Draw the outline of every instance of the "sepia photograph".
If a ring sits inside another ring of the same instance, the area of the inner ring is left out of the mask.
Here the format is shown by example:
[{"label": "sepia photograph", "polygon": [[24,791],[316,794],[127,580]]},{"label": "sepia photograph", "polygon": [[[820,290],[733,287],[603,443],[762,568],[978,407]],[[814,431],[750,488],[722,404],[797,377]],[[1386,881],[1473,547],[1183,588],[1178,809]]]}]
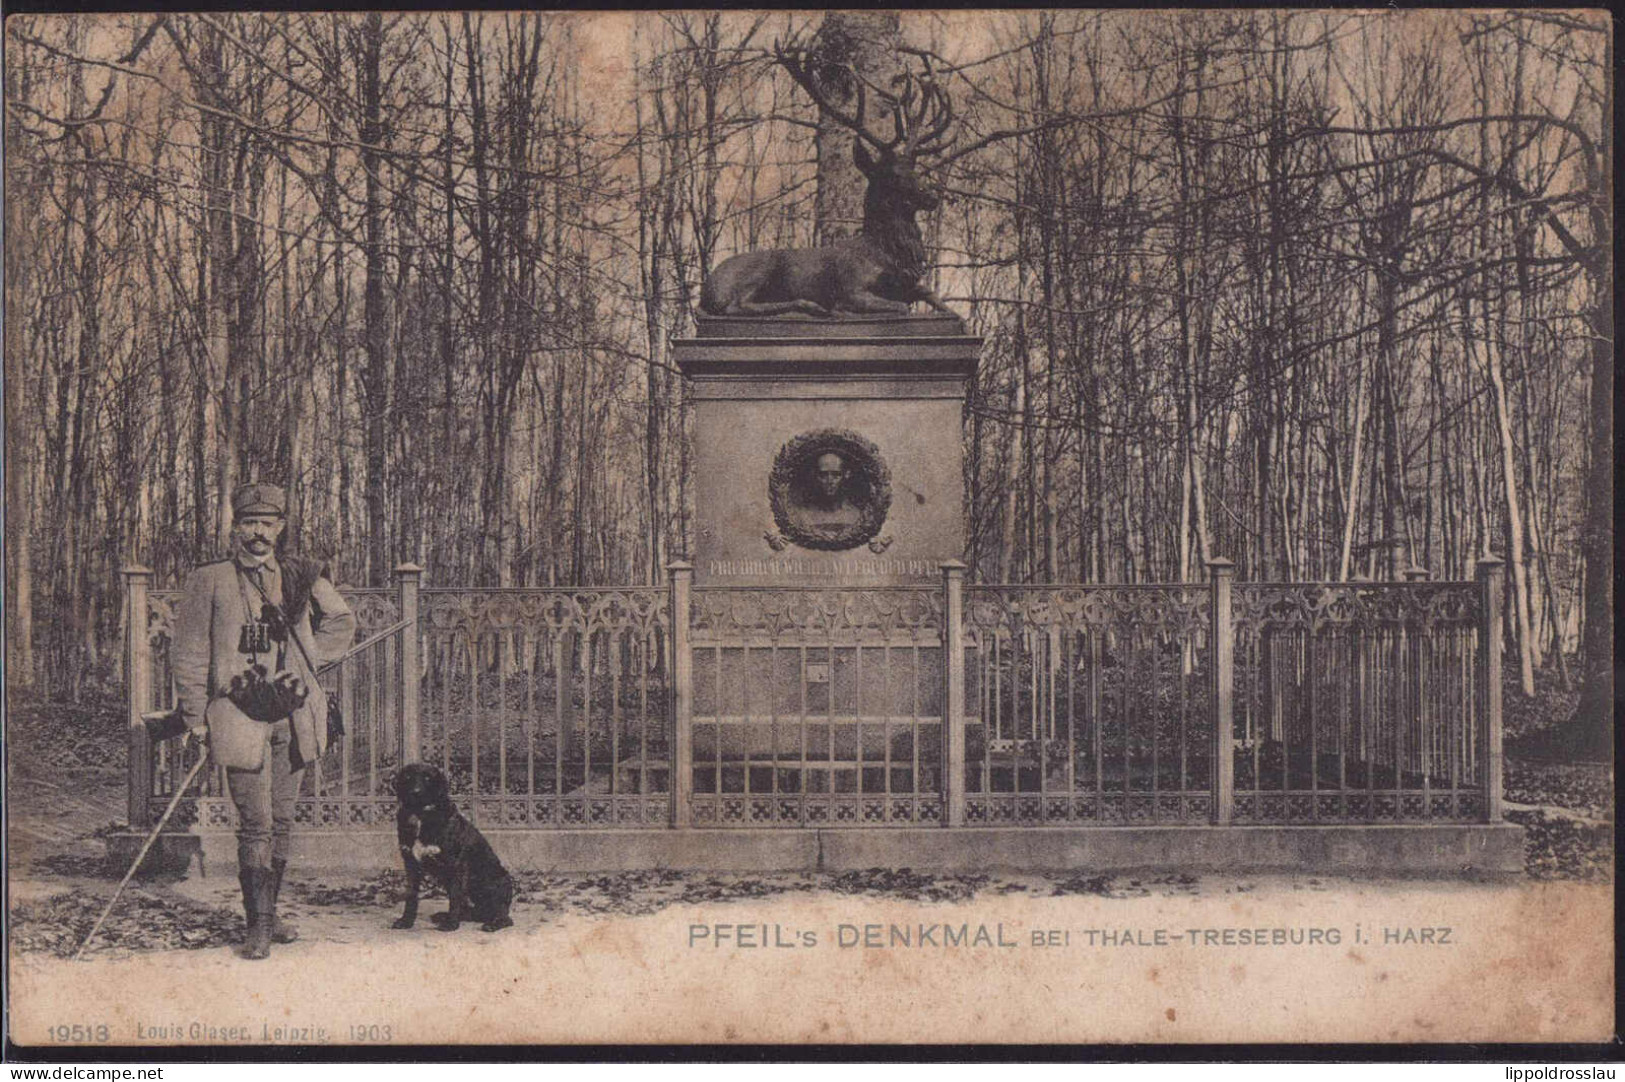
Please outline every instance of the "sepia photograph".
[{"label": "sepia photograph", "polygon": [[384,1049],[435,1046],[1090,1046],[1592,1044],[1615,1042],[1613,18],[1601,9],[1108,9],[1104,10],[11,12],[4,21],[4,750],[8,1053]]}]

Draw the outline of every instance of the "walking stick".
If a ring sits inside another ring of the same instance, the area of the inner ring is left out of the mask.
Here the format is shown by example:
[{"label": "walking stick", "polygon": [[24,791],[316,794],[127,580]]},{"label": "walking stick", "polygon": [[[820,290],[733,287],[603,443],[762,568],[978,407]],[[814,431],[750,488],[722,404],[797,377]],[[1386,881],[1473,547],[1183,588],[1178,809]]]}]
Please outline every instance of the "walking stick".
[{"label": "walking stick", "polygon": [[205,747],[196,762],[176,790],[165,810],[90,931],[74,956],[74,961],[79,961],[90,943],[100,929],[124,890],[172,815],[184,795],[207,761],[209,751]]},{"label": "walking stick", "polygon": [[[104,922],[178,805],[180,800],[208,759],[208,750],[204,748],[199,758],[175,792],[160,819],[147,838],[136,858],[126,873],[91,930],[73,957],[78,961]],[[178,707],[164,714],[144,715],[143,720],[148,722],[149,738],[155,740],[167,739],[180,734],[184,729]],[[402,620],[347,650],[344,654],[319,668],[315,674],[319,676],[353,656],[404,629],[411,621]]]}]

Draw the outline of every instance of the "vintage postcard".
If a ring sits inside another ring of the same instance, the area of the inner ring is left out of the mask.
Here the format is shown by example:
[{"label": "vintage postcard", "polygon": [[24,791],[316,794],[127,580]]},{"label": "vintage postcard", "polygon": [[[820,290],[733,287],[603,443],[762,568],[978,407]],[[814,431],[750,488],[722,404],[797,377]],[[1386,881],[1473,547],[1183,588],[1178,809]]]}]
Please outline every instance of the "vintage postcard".
[{"label": "vintage postcard", "polygon": [[14,1050],[451,1044],[1605,1042],[1614,1036],[1612,22],[1598,10],[1151,10],[13,14],[4,22],[7,1019]]}]

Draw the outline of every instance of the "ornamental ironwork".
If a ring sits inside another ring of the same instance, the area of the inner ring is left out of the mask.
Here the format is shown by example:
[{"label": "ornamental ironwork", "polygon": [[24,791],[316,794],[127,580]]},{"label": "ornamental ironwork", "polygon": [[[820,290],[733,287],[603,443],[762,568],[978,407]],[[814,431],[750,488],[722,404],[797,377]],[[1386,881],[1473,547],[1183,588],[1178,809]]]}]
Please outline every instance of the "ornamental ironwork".
[{"label": "ornamental ironwork", "polygon": [[[392,588],[343,588],[339,591],[357,620],[358,641],[392,626],[401,619],[398,591]],[[177,618],[178,608],[185,596],[184,590],[152,590],[147,593],[149,638],[154,644],[164,639],[172,639]]]},{"label": "ornamental ironwork", "polygon": [[669,624],[669,593],[659,588],[548,589],[425,590],[422,599],[423,622],[430,631],[461,632],[473,635],[499,631],[521,631],[533,634],[568,632],[581,633],[635,631],[646,635]]},{"label": "ornamental ironwork", "polygon": [[1482,592],[1474,583],[1304,583],[1300,584],[1236,584],[1232,597],[1232,623],[1238,632],[1253,633],[1269,628],[1302,628],[1316,631],[1324,627],[1372,628],[1385,625],[1401,625],[1425,629],[1444,626],[1475,627],[1482,621]]},{"label": "ornamental ironwork", "polygon": [[398,590],[389,588],[362,588],[341,590],[341,595],[352,610],[357,622],[358,642],[401,621],[401,615]]},{"label": "ornamental ironwork", "polygon": [[[710,827],[903,826],[942,822],[950,791],[961,788],[967,826],[1095,825],[1206,821],[1213,812],[1212,585],[964,586],[965,652],[951,659],[943,647],[948,591],[933,587],[703,587],[691,590],[688,629],[672,629],[667,588],[422,590],[420,750],[460,778],[459,801],[483,823],[521,829],[658,828],[669,823],[676,778],[689,771],[690,822]],[[1235,584],[1230,591],[1235,732],[1232,821],[1271,824],[1476,821],[1490,813],[1483,750],[1495,723],[1482,696],[1484,594],[1480,583]],[[399,759],[401,673],[380,647],[336,674],[354,735],[322,762],[295,813],[300,831],[382,830],[393,812],[384,779]],[[171,701],[168,653],[182,591],[148,590],[145,627],[153,708]],[[236,824],[221,770],[205,771],[171,828],[223,833]],[[152,745],[145,791],[155,819],[196,754],[178,740]],[[691,650],[688,762],[676,761],[669,724],[671,648]],[[965,767],[947,774],[946,666],[963,666]],[[397,589],[344,589],[365,636],[399,621]],[[510,646],[526,636],[553,640],[551,653]]]},{"label": "ornamental ironwork", "polygon": [[965,589],[965,616],[968,629],[1017,634],[1026,629],[1082,631],[1148,632],[1184,638],[1206,634],[1211,620],[1211,590],[1207,585],[1166,585],[988,586]]}]

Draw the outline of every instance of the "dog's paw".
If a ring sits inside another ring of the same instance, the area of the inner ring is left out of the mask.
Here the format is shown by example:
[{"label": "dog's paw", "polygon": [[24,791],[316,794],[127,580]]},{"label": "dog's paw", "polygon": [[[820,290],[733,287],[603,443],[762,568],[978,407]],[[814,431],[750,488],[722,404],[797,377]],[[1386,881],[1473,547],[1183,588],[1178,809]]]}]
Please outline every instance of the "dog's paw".
[{"label": "dog's paw", "polygon": [[481,930],[485,932],[494,932],[512,926],[514,922],[508,917],[505,916],[498,919],[486,922],[481,925]]},{"label": "dog's paw", "polygon": [[454,931],[459,927],[461,922],[460,918],[448,912],[432,914],[430,919],[437,929],[444,931]]},{"label": "dog's paw", "polygon": [[414,842],[411,848],[411,851],[414,858],[421,861],[426,857],[435,856],[440,854],[441,848],[435,845],[427,845],[420,842]]},{"label": "dog's paw", "polygon": [[402,917],[392,922],[391,928],[399,930],[404,930],[413,928],[415,924],[415,920]]}]

